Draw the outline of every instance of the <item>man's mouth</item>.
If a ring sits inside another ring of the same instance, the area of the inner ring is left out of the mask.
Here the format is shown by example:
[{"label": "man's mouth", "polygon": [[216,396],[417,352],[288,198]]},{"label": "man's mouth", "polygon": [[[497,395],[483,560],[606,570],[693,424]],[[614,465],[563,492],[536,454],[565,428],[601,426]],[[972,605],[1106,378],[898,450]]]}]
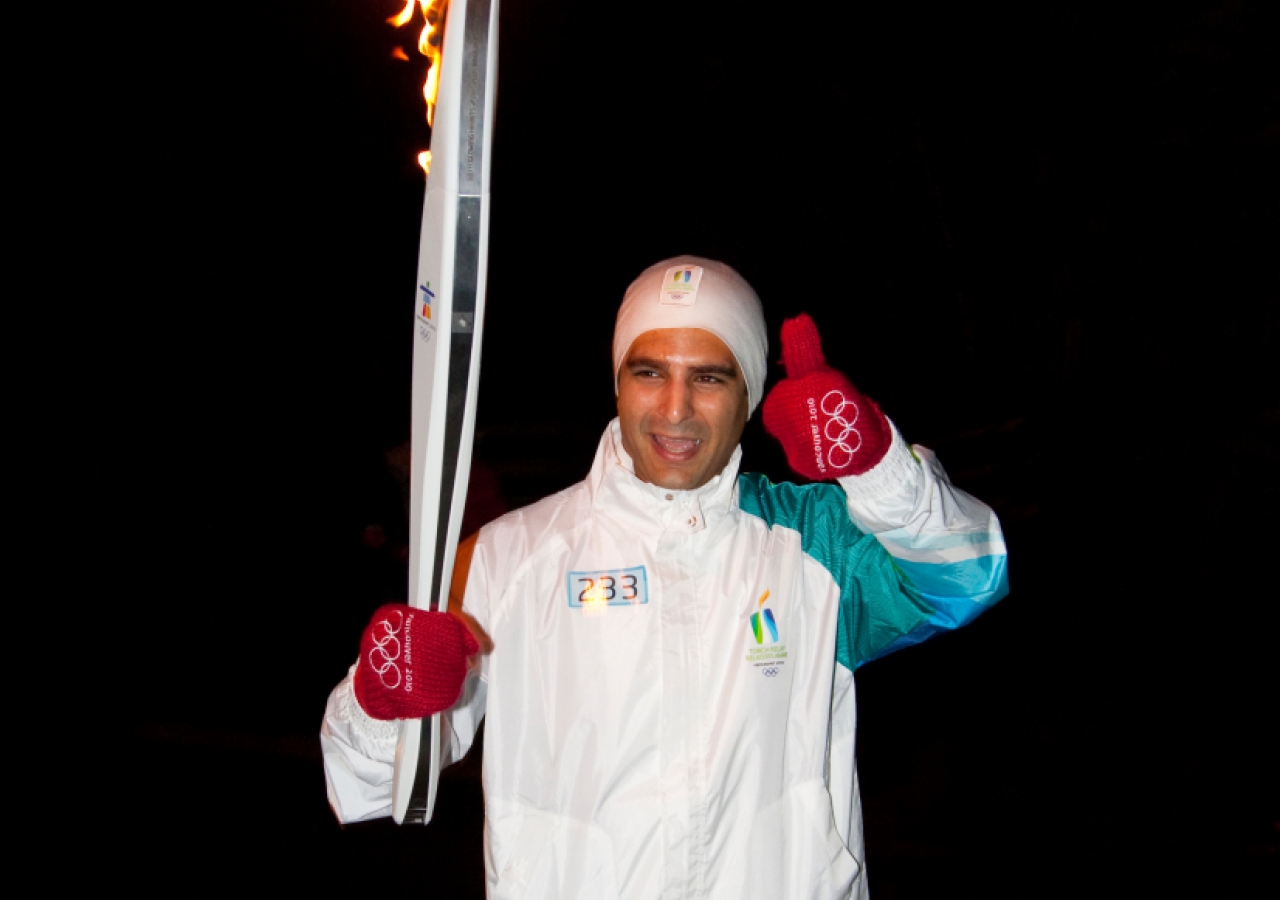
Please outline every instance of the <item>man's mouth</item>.
[{"label": "man's mouth", "polygon": [[652,441],[659,455],[671,461],[678,461],[690,459],[697,451],[701,443],[701,439],[667,437],[655,434],[650,434]]}]

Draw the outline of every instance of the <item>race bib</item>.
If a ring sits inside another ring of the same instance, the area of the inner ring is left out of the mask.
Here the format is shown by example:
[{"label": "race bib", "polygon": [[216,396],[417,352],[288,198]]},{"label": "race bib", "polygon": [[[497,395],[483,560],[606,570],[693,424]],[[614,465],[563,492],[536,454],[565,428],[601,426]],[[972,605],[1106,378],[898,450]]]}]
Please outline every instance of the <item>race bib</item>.
[{"label": "race bib", "polygon": [[644,565],[619,569],[569,572],[567,578],[569,607],[590,609],[611,606],[645,605],[649,602],[646,572]]}]

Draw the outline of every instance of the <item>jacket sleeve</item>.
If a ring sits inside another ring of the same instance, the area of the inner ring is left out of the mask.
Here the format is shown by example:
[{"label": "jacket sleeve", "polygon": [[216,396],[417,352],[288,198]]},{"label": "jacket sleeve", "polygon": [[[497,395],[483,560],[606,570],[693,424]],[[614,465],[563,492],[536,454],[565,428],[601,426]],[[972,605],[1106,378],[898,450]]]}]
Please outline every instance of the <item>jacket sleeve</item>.
[{"label": "jacket sleeve", "polygon": [[[344,679],[330,694],[322,722],[320,735],[328,798],[335,815],[343,824],[368,820],[391,815],[395,756],[400,722],[375,720],[363,712],[355,698],[352,687],[353,665]],[[441,768],[460,760],[470,748],[484,709],[485,684],[478,676],[469,674],[457,705],[442,715]]]},{"label": "jacket sleeve", "polygon": [[951,485],[944,470],[932,452],[922,447],[909,447],[894,426],[892,443],[883,461],[864,475],[840,479],[850,516],[861,532],[873,536],[886,553],[898,594],[917,607],[923,616],[887,641],[879,640],[856,660],[860,664],[968,623],[1007,594],[1006,548],[998,518],[986,504]]},{"label": "jacket sleeve", "polygon": [[805,553],[825,569],[840,589],[840,609],[836,632],[836,661],[850,669],[969,622],[1008,593],[1004,538],[995,515],[987,505],[952,486],[941,466],[928,449],[907,447],[895,427],[888,454],[866,474],[839,479],[839,484],[771,484],[762,474],[739,477],[739,506],[770,524],[798,531]]},{"label": "jacket sleeve", "polygon": [[398,722],[373,720],[361,710],[354,696],[352,682],[355,669],[353,664],[347,676],[330,694],[322,721],[320,737],[329,803],[339,821],[345,824],[390,815],[394,759],[398,733]]}]

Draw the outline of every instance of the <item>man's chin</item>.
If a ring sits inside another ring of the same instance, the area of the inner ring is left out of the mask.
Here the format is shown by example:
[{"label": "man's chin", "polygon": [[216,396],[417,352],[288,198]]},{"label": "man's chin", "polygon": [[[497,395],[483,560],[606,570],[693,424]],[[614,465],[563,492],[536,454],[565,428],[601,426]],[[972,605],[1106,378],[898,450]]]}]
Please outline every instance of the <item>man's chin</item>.
[{"label": "man's chin", "polygon": [[643,471],[637,470],[637,477],[662,489],[683,491],[694,490],[705,485],[711,478],[705,473],[700,465],[690,465],[686,467],[664,464],[658,466],[650,465],[644,467]]}]

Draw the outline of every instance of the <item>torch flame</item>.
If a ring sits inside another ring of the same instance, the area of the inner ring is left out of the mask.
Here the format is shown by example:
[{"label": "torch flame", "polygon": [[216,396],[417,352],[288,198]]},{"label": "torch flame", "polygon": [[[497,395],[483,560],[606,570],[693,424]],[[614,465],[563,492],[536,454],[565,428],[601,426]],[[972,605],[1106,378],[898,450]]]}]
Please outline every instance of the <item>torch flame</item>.
[{"label": "torch flame", "polygon": [[397,27],[401,27],[409,22],[412,18],[415,2],[415,0],[406,0],[406,4],[400,13],[388,19],[387,22]]},{"label": "torch flame", "polygon": [[[406,0],[403,9],[386,21],[396,27],[402,27],[410,22],[414,16],[415,5],[421,7],[424,24],[417,43],[419,52],[429,60],[429,67],[423,90],[427,108],[426,117],[429,126],[433,125],[434,113],[439,85],[439,73],[442,51],[444,25],[450,0]],[[418,161],[423,162],[421,154]]]}]

